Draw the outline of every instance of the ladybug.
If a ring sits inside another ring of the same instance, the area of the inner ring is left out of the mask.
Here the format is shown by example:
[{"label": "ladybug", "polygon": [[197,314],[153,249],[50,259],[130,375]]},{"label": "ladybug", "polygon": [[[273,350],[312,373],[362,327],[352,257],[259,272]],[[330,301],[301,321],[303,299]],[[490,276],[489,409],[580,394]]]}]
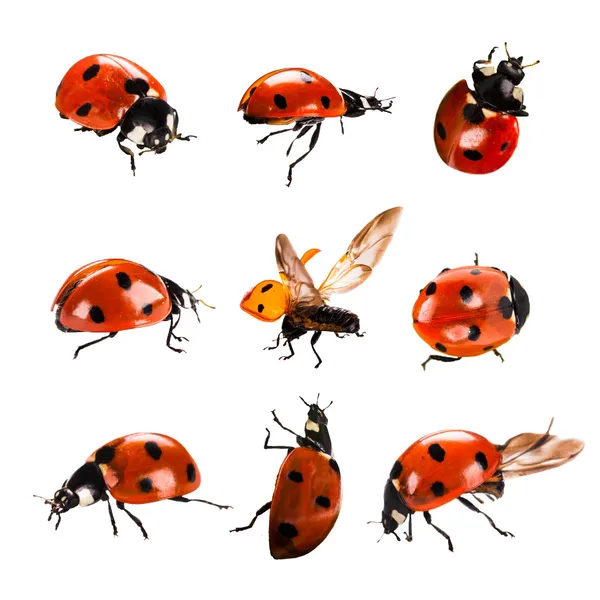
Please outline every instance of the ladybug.
[{"label": "ladybug", "polygon": [[497,348],[509,341],[513,335],[518,334],[528,318],[530,307],[528,294],[516,278],[495,267],[479,267],[477,253],[475,265],[450,269],[446,268],[422,290],[413,308],[413,326],[418,335],[429,345],[445,355],[431,355],[422,365],[424,370],[429,361],[455,362],[464,357],[476,356],[492,351],[504,362]]},{"label": "ladybug", "polygon": [[96,503],[101,500],[107,502],[114,535],[118,533],[109,497],[109,492],[116,502],[117,508],[124,511],[140,529],[146,540],[148,535],[140,520],[125,508],[125,504],[145,504],[169,499],[180,502],[200,502],[224,509],[233,508],[204,500],[185,497],[200,487],[200,473],[195,461],[181,443],[167,435],[152,433],[134,433],[111,441],[94,452],[71,476],[54,495],[53,499],[47,499],[36,495],[52,507],[48,520],[57,515],[56,530],[59,526],[62,514],[78,506],[85,507]]},{"label": "ladybug", "polygon": [[270,509],[269,536],[270,553],[274,559],[295,558],[309,553],[322,543],[333,528],[341,509],[341,477],[338,464],[332,456],[332,447],[325,410],[330,407],[320,408],[317,402],[310,405],[301,398],[302,402],[309,407],[304,436],[300,436],[282,424],[273,410],[273,419],[284,430],[295,435],[299,447],[269,446],[270,434],[268,428],[264,449],[286,449],[288,453],[280,468],[272,499],[260,508],[247,526],[235,528],[230,532],[239,532],[252,528],[258,517]]},{"label": "ladybug", "polygon": [[322,122],[327,118],[339,117],[343,134],[344,130],[342,117],[355,118],[373,110],[390,113],[393,98],[379,100],[374,96],[364,96],[346,89],[339,89],[321,75],[307,69],[297,68],[287,68],[273,71],[257,79],[244,94],[237,110],[242,111],[244,120],[251,124],[287,125],[293,123],[293,127],[274,132],[257,141],[261,145],[271,136],[290,131],[298,133],[288,148],[286,156],[288,156],[295,141],[305,136],[314,127],[308,150],[289,165],[287,187],[291,185],[293,168],[310,154],[318,140]]},{"label": "ladybug", "polygon": [[541,61],[522,66],[523,57],[511,57],[505,44],[508,59],[500,62],[496,73],[491,65],[495,47],[490,51],[487,60],[477,60],[473,66],[473,76],[474,90],[469,89],[467,82],[462,80],[455,84],[444,97],[437,111],[434,128],[434,137],[436,148],[441,159],[450,166],[465,173],[484,174],[498,170],[510,159],[517,146],[519,135],[518,117],[528,116],[523,103],[523,90],[517,86],[524,77],[523,69],[536,65]]},{"label": "ladybug", "polygon": [[166,151],[167,145],[175,139],[189,141],[194,135],[183,136],[177,132],[179,119],[177,111],[168,104],[165,89],[150,73],[132,61],[119,56],[107,54],[95,54],[82,59],[73,65],[64,76],[56,91],[56,106],[62,118],[69,119],[81,126],[74,131],[93,131],[99,136],[107,135],[120,127],[117,142],[121,150],[130,157],[131,168],[135,176],[134,152],[122,143],[127,139],[144,152],[153,152],[160,154]]},{"label": "ladybug", "polygon": [[77,332],[108,333],[108,335],[79,346],[74,355],[75,359],[82,349],[116,336],[117,332],[151,325],[164,321],[169,321],[169,330],[166,342],[167,347],[179,353],[185,350],[171,346],[171,338],[180,342],[188,339],[173,334],[179,322],[182,308],[191,308],[200,322],[197,307],[199,302],[210,308],[214,308],[194,296],[192,292],[185,290],[171,280],[154,273],[142,265],[123,259],[106,259],[90,263],[73,272],[67,279],[55,297],[51,310],[56,307],[55,324],[60,331],[68,333]]},{"label": "ladybug", "polygon": [[475,494],[482,494],[493,500],[503,497],[505,479],[536,473],[562,465],[574,459],[583,449],[585,443],[576,439],[563,440],[550,434],[552,423],[545,434],[525,433],[515,436],[502,445],[495,445],[476,433],[460,430],[446,430],[424,436],[413,444],[395,461],[386,484],[384,494],[384,505],[381,522],[385,534],[392,534],[400,541],[396,529],[408,519],[408,531],[405,535],[408,542],[412,541],[412,514],[422,512],[426,522],[447,540],[449,550],[453,552],[453,544],[447,533],[432,523],[430,511],[456,499],[469,509],[486,517],[490,525],[501,535],[514,537],[511,533],[499,529],[491,518],[463,495],[470,494],[480,503],[484,501]]}]

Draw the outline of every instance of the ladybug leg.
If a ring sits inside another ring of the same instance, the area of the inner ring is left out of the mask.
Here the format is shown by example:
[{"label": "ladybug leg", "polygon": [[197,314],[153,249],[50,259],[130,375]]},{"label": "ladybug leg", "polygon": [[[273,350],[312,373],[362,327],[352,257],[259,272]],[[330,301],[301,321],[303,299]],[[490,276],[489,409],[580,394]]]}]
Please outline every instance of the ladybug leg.
[{"label": "ladybug leg", "polygon": [[288,446],[276,446],[268,445],[268,443],[270,439],[270,431],[267,427],[266,432],[267,430],[267,436],[264,443],[264,449],[284,449],[288,451],[288,452],[294,449],[294,447]]},{"label": "ladybug leg", "polygon": [[479,266],[479,262],[478,253],[475,253],[475,260],[474,262],[475,266]]},{"label": "ladybug leg", "polygon": [[405,537],[407,542],[412,542],[413,540],[412,527],[412,513],[409,513],[408,518],[408,533],[405,532]]},{"label": "ladybug leg", "polygon": [[229,509],[234,507],[227,505],[222,505],[218,504],[205,500],[201,499],[189,498],[182,496],[178,496],[176,497],[170,498],[170,500],[180,502],[186,503],[193,502],[199,502],[211,505],[219,508],[220,509]]},{"label": "ladybug leg", "polygon": [[271,505],[271,501],[267,502],[267,503],[257,510],[255,515],[247,526],[240,527],[230,530],[230,532],[238,532],[243,531],[249,529],[253,527],[258,517],[266,512],[270,509]]},{"label": "ladybug leg", "polygon": [[290,433],[295,436],[298,440],[304,440],[304,437],[297,434],[293,431],[282,424],[276,415],[275,410],[272,410],[273,420],[284,430]]},{"label": "ladybug leg", "polygon": [[109,515],[113,531],[114,536],[117,537],[118,535],[118,531],[111,504],[107,494],[105,493],[101,499],[107,501]]},{"label": "ladybug leg", "polygon": [[340,116],[340,122],[342,135],[344,135],[345,134],[343,121],[343,117]]},{"label": "ladybug leg", "polygon": [[[289,166],[287,187],[291,186],[292,180],[292,171],[295,166],[304,159],[311,153],[315,146],[319,138],[321,126],[320,122],[316,124],[315,130],[312,135],[309,145],[309,150],[302,155],[292,163]],[[298,137],[303,134],[301,133]]]},{"label": "ladybug leg", "polygon": [[320,337],[321,337],[322,331],[315,331],[311,339],[311,345],[312,349],[318,360],[318,362],[315,366],[315,368],[318,368],[322,362],[321,358],[317,352],[315,346]]},{"label": "ladybug leg", "polygon": [[448,548],[451,552],[454,550],[452,542],[450,536],[441,529],[432,523],[431,516],[428,510],[423,513],[426,523],[431,526],[439,533],[448,541]]},{"label": "ladybug leg", "polygon": [[425,371],[426,367],[426,366],[429,361],[433,360],[441,362],[455,362],[461,359],[460,357],[455,357],[436,355],[430,355],[427,360],[423,363],[421,365]]},{"label": "ladybug leg", "polygon": [[183,340],[188,341],[187,338],[185,338],[178,336],[173,333],[179,322],[181,317],[181,313],[179,309],[174,304],[172,311],[168,318],[170,322],[169,326],[169,330],[166,342],[167,347],[172,350],[178,353],[185,352],[185,350],[180,348],[176,348],[171,345],[171,339],[173,338],[180,342]]},{"label": "ladybug leg", "polygon": [[305,135],[312,129],[313,125],[314,124],[310,124],[303,127],[298,135],[293,139],[288,148],[286,152],[286,156],[290,156],[289,155],[295,142],[296,141],[301,138]]},{"label": "ladybug leg", "polygon": [[112,332],[105,336],[91,342],[89,342],[78,347],[75,352],[73,357],[75,360],[78,356],[81,350],[88,347],[96,344],[107,339],[112,338],[116,336],[118,332]]},{"label": "ladybug leg", "polygon": [[[299,128],[297,123],[294,127],[292,127],[276,131],[269,134],[263,138],[257,140],[257,144],[262,144],[266,142],[270,137],[276,135],[286,132],[293,131],[297,131]],[[300,123],[300,127],[302,126]]]},{"label": "ladybug leg", "polygon": [[498,528],[495,524],[493,520],[487,514],[482,511],[471,502],[467,499],[462,497],[458,497],[458,500],[465,506],[471,510],[484,516],[485,516],[489,523],[497,532],[506,537],[508,536],[513,537],[515,536],[508,531],[504,531]]},{"label": "ladybug leg", "polygon": [[197,136],[191,134],[184,136],[181,134],[177,134],[175,137],[175,139],[185,141],[189,141],[193,138],[197,138]]},{"label": "ladybug leg", "polygon": [[130,158],[131,169],[135,177],[135,171],[136,169],[135,164],[134,155],[133,151],[121,143],[127,139],[125,135],[121,131],[117,137],[117,141],[118,145],[122,152],[126,153]]},{"label": "ladybug leg", "polygon": [[276,345],[275,346],[267,347],[263,348],[263,350],[272,350],[278,348],[280,344],[280,340],[283,334],[283,332],[280,332],[275,341],[276,343]]},{"label": "ladybug leg", "polygon": [[504,359],[502,355],[495,349],[493,351],[496,356],[500,358],[502,363],[504,362]]},{"label": "ladybug leg", "polygon": [[123,510],[136,524],[140,529],[144,537],[144,539],[148,539],[148,535],[142,524],[139,518],[138,518],[126,509],[123,502],[117,501],[116,505],[118,509]]},{"label": "ladybug leg", "polygon": [[355,335],[360,338],[364,337],[366,334],[366,332],[356,332]]}]

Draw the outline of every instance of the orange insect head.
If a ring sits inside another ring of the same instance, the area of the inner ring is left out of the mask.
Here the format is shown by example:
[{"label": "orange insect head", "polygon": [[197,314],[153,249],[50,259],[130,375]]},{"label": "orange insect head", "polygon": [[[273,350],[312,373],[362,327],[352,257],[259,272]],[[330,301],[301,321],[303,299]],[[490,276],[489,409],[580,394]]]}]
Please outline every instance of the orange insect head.
[{"label": "orange insect head", "polygon": [[245,294],[240,304],[241,309],[257,319],[267,322],[274,322],[281,318],[285,313],[288,307],[289,299],[289,294],[282,283],[274,280],[267,280],[261,282]]}]

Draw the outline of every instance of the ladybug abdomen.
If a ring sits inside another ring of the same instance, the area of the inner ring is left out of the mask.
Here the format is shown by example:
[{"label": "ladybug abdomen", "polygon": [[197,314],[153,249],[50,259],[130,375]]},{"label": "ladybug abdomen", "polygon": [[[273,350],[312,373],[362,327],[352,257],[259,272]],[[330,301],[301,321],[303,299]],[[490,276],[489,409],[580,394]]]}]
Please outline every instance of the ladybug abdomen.
[{"label": "ladybug abdomen", "polygon": [[135,433],[113,440],[99,449],[86,460],[95,463],[99,466],[110,493],[118,501],[134,504],[149,503],[191,493],[200,486],[200,473],[194,460],[185,448],[176,440],[166,435],[150,433]]},{"label": "ladybug abdomen", "polygon": [[433,348],[441,352],[458,357],[476,356],[497,348],[508,341],[516,333],[516,322],[513,299],[508,279],[505,273],[493,268],[471,266],[444,271],[421,291],[413,309],[413,326],[421,338]]},{"label": "ladybug abdomen", "polygon": [[65,331],[114,332],[155,324],[163,320],[170,314],[172,308],[169,293],[162,279],[144,267],[133,262],[108,260],[94,263],[94,270],[90,273],[82,269],[83,278],[79,280],[70,279],[70,287],[63,286],[58,302],[56,318],[57,326]]},{"label": "ladybug abdomen", "polygon": [[408,508],[415,511],[432,510],[454,499],[463,494],[474,490],[487,480],[497,471],[501,461],[501,455],[492,443],[478,434],[459,430],[449,430],[426,436],[408,448],[399,458],[395,469],[400,475],[392,481]]},{"label": "ladybug abdomen", "polygon": [[436,148],[441,159],[450,166],[462,172],[483,174],[495,171],[503,166],[511,157],[517,146],[519,135],[519,125],[515,116],[490,110],[480,106],[466,83],[463,79],[450,89],[439,106],[434,123],[434,137]]},{"label": "ladybug abdomen", "polygon": [[342,333],[358,333],[360,329],[360,321],[357,315],[345,309],[326,305],[312,308],[303,310],[301,314],[294,315],[292,319],[295,324],[309,330],[314,330],[335,332]]}]

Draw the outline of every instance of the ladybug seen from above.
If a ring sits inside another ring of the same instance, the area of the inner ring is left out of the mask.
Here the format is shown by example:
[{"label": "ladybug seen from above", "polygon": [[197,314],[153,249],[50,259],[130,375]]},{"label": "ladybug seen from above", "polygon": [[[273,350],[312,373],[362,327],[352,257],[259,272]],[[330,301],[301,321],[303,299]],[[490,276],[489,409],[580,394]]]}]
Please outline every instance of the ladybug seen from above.
[{"label": "ladybug seen from above", "polygon": [[373,96],[364,96],[346,89],[338,88],[322,76],[308,69],[296,68],[289,68],[273,71],[261,77],[252,84],[244,94],[237,110],[242,111],[244,120],[251,124],[288,125],[293,123],[292,127],[274,132],[259,140],[258,144],[264,143],[269,137],[288,131],[298,132],[288,149],[286,155],[290,154],[294,142],[307,134],[314,128],[307,151],[289,165],[287,187],[292,183],[292,171],[297,164],[306,158],[314,148],[318,140],[322,122],[327,118],[340,118],[342,133],[344,133],[342,117],[355,118],[363,115],[368,111],[377,111],[390,113],[393,98],[380,100]]},{"label": "ladybug seen from above", "polygon": [[78,506],[85,507],[96,503],[101,500],[107,502],[110,520],[115,537],[118,533],[109,497],[109,493],[114,498],[118,509],[122,510],[137,524],[146,540],[148,535],[140,520],[126,508],[124,504],[144,504],[165,500],[184,502],[199,502],[225,509],[232,507],[203,500],[185,497],[200,487],[200,473],[196,463],[186,449],[176,440],[166,435],[151,433],[135,433],[118,438],[101,447],[88,458],[83,466],[76,470],[51,499],[41,498],[52,507],[48,520],[57,517],[56,530],[59,526],[62,514]]},{"label": "ladybug seen from above", "polygon": [[119,56],[107,54],[95,54],[82,59],[71,67],[60,82],[56,92],[56,106],[62,118],[69,119],[81,126],[74,131],[93,131],[99,136],[108,135],[120,126],[117,142],[121,150],[130,157],[131,168],[135,176],[134,152],[122,143],[126,140],[133,142],[143,152],[154,152],[158,154],[165,152],[169,143],[176,139],[189,141],[194,135],[183,136],[178,133],[179,115],[167,102],[167,95],[162,85],[147,71],[132,61]]},{"label": "ladybug seen from above", "polygon": [[108,333],[108,335],[78,347],[74,355],[75,359],[82,349],[113,337],[120,331],[153,325],[162,321],[169,321],[169,329],[166,343],[167,347],[178,353],[186,351],[171,345],[172,338],[180,342],[189,340],[173,333],[181,318],[181,308],[191,308],[200,322],[197,307],[199,302],[210,308],[214,308],[194,296],[192,292],[185,290],[170,279],[157,275],[142,265],[123,259],[105,259],[88,264],[73,272],[67,279],[55,297],[51,310],[56,307],[55,324],[60,331],[68,333],[75,332]]},{"label": "ladybug seen from above", "polygon": [[450,89],[439,106],[434,123],[434,140],[439,155],[446,164],[464,173],[483,174],[493,172],[501,168],[511,157],[517,146],[519,135],[518,117],[528,116],[523,103],[523,91],[518,85],[524,77],[524,69],[540,62],[522,66],[523,57],[511,57],[505,44],[507,59],[500,62],[496,72],[492,64],[492,56],[497,47],[492,49],[486,60],[477,60],[473,66],[474,90],[469,89],[467,82],[462,79]]},{"label": "ladybug seen from above", "polygon": [[563,440],[549,433],[552,423],[545,434],[525,433],[515,436],[502,445],[495,445],[480,435],[464,430],[447,430],[425,436],[410,446],[394,463],[384,490],[384,505],[381,522],[385,534],[392,534],[400,541],[396,529],[408,519],[408,531],[405,535],[407,541],[412,541],[412,514],[422,512],[426,522],[447,540],[449,550],[453,552],[453,544],[448,534],[432,523],[430,511],[456,499],[469,509],[484,516],[492,527],[503,536],[515,537],[510,533],[499,529],[490,517],[463,495],[470,494],[480,503],[484,502],[477,494],[483,495],[493,500],[503,497],[505,479],[536,473],[557,467],[574,459],[583,449],[585,443],[576,439]]},{"label": "ladybug seen from above", "polygon": [[422,365],[424,370],[429,361],[454,362],[461,358],[481,355],[491,351],[504,362],[498,348],[520,332],[529,315],[530,305],[528,294],[517,279],[494,267],[479,267],[477,253],[474,266],[445,269],[422,289],[413,309],[413,328],[427,344],[444,355],[431,355]]},{"label": "ladybug seen from above", "polygon": [[295,435],[298,447],[269,445],[270,433],[268,429],[264,449],[281,449],[289,451],[280,468],[272,499],[260,508],[247,526],[235,528],[232,532],[239,532],[252,528],[259,516],[270,510],[269,535],[270,554],[276,559],[295,558],[309,553],[322,543],[331,531],[339,515],[342,495],[340,469],[332,454],[332,448],[325,408],[319,408],[318,402],[310,405],[300,398],[309,407],[308,418],[305,425],[305,435],[301,436],[284,426],[272,410],[274,421],[286,431]]}]

